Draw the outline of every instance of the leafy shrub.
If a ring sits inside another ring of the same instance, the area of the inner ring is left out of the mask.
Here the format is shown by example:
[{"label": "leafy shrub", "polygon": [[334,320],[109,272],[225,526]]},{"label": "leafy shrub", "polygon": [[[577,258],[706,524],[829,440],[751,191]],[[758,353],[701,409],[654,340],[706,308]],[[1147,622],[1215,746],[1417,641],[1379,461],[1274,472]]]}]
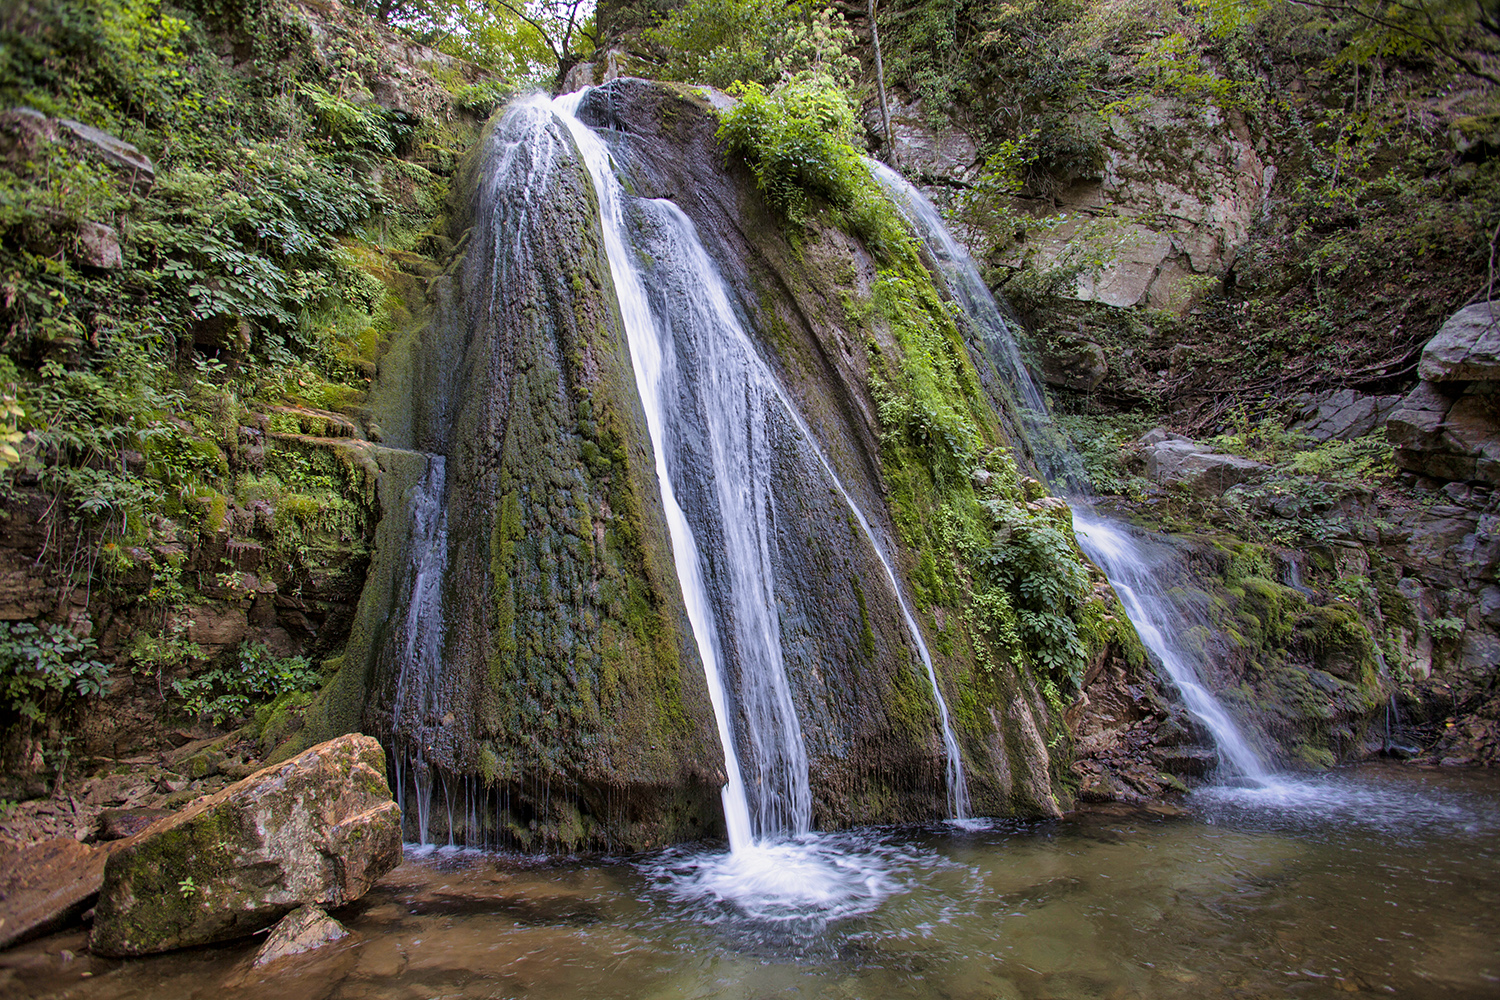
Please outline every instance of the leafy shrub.
[{"label": "leafy shrub", "polygon": [[184,710],[195,716],[208,716],[216,726],[228,719],[243,719],[255,704],[274,701],[282,696],[315,689],[321,681],[321,674],[302,656],[283,658],[275,657],[264,643],[247,641],[241,645],[237,663],[227,667],[215,666],[196,676],[174,682],[173,688],[184,700]]},{"label": "leafy shrub", "polygon": [[0,707],[35,723],[43,722],[74,697],[89,697],[104,693],[107,688],[109,665],[91,657],[95,644],[91,637],[80,637],[63,627],[49,623],[22,622],[0,622]]}]

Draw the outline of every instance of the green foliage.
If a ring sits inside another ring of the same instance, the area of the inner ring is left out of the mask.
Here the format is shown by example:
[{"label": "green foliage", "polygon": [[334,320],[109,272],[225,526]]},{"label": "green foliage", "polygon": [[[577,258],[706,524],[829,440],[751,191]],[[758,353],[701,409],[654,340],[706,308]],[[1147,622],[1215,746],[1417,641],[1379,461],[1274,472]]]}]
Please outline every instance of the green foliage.
[{"label": "green foliage", "polygon": [[659,26],[646,32],[647,41],[661,47],[668,55],[660,73],[665,78],[726,88],[735,83],[768,85],[807,76],[821,77],[847,87],[858,69],[858,62],[844,52],[854,44],[854,37],[837,10],[811,0],[798,0],[790,4],[776,0],[690,0],[686,5],[671,12]]},{"label": "green foliage", "polygon": [[173,682],[173,688],[184,701],[184,708],[190,715],[208,717],[216,727],[229,719],[239,720],[247,717],[256,705],[316,689],[322,679],[320,672],[312,667],[303,656],[280,658],[273,655],[263,642],[246,642],[240,646],[237,663],[227,666],[215,666],[194,676]]},{"label": "green foliage", "polygon": [[988,583],[1002,590],[1015,613],[1016,633],[1024,650],[1043,677],[1054,682],[1066,681],[1074,691],[1081,686],[1086,661],[1084,645],[1072,617],[1087,592],[1089,577],[1068,529],[1009,504],[991,503],[996,528],[992,544],[975,561]]},{"label": "green foliage", "polygon": [[885,15],[889,78],[902,83],[923,99],[931,116],[949,115],[971,124],[990,158],[990,175],[1016,181],[1047,193],[1057,181],[1094,172],[1102,164],[1101,123],[1093,111],[1101,102],[1096,82],[1109,65],[1104,52],[1073,30],[1094,5],[1080,1],[1004,0],[995,4],[969,0],[918,0],[889,7]]},{"label": "green foliage", "polygon": [[[447,182],[468,124],[384,110],[368,91],[388,57],[334,12],[315,52],[303,15],[284,0],[200,1],[169,11],[154,0],[32,0],[0,18],[0,99],[106,129],[135,145],[156,164],[154,185],[110,166],[75,143],[39,138],[0,166],[0,466],[17,469],[6,481],[49,494],[48,528],[64,530],[49,552],[78,551],[58,571],[125,587],[144,550],[247,524],[242,487],[278,500],[272,533],[287,565],[304,574],[340,543],[358,542],[358,515],[372,500],[357,474],[304,482],[273,447],[244,451],[261,409],[281,403],[348,410],[361,403],[382,339],[403,319],[409,262],[436,246]],[[185,594],[164,598],[153,582],[155,629],[127,640],[136,669],[162,677],[200,655],[188,638]],[[109,224],[119,237],[124,266],[106,271],[85,265],[79,252],[81,226]],[[220,61],[210,29],[235,34],[236,62]]]},{"label": "green foliage", "polygon": [[1058,415],[1056,419],[1082,462],[1085,474],[1095,493],[1141,499],[1148,492],[1150,485],[1138,468],[1131,468],[1127,460],[1133,453],[1135,444],[1144,433],[1157,424],[1152,415],[1137,413],[1105,415]]},{"label": "green foliage", "polygon": [[731,151],[745,157],[761,190],[772,207],[793,223],[801,222],[806,217],[809,195],[821,196],[839,208],[851,206],[857,197],[857,176],[866,172],[853,145],[856,126],[855,112],[845,92],[825,79],[791,82],[769,93],[753,81],[735,89],[741,101],[723,114],[718,134]]},{"label": "green foliage", "polygon": [[1431,619],[1426,624],[1429,632],[1435,642],[1449,646],[1454,646],[1463,633],[1466,623],[1462,618],[1452,617]]},{"label": "green foliage", "polygon": [[23,622],[0,622],[0,709],[18,715],[32,723],[42,723],[66,705],[72,698],[96,696],[106,692],[109,666],[91,656],[96,644],[91,637],[80,637],[58,624]]}]

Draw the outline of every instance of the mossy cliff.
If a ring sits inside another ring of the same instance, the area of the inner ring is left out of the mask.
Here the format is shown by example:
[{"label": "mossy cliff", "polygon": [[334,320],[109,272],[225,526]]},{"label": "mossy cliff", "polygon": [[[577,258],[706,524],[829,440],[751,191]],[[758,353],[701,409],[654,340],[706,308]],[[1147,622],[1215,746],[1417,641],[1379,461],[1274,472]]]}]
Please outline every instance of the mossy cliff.
[{"label": "mossy cliff", "polygon": [[[0,669],[7,686],[0,708],[0,768],[60,780],[100,759],[120,760],[235,727],[277,695],[304,700],[319,680],[314,664],[341,651],[364,579],[376,520],[380,430],[364,398],[377,361],[394,336],[423,322],[427,285],[447,252],[442,216],[450,176],[483,125],[460,96],[485,77],[479,68],[408,41],[337,5],[268,0],[181,3],[27,1],[0,10],[0,391],[7,452],[1,464]],[[30,778],[0,790],[0,799],[34,795]],[[55,656],[30,658],[27,636],[41,636]],[[296,723],[286,700],[276,708],[276,731]]]},{"label": "mossy cliff", "polygon": [[[393,749],[414,835],[419,812],[428,837],[463,839],[570,848],[651,844],[718,831],[723,763],[698,655],[683,607],[591,189],[569,137],[544,106],[527,104],[496,117],[468,165],[455,236],[464,253],[436,289],[433,322],[386,355],[370,404],[384,432],[381,538],[343,668],[310,714],[305,740],[357,725],[379,733]],[[625,79],[586,96],[579,117],[606,132],[634,196],[672,198],[690,218],[733,293],[761,353],[818,444],[814,450],[784,413],[772,414],[772,557],[782,651],[810,761],[817,825],[913,820],[946,814],[945,753],[933,692],[880,557],[839,489],[846,489],[891,557],[916,614],[959,734],[975,810],[992,815],[1054,813],[1068,801],[1064,697],[1121,636],[1107,591],[1096,594],[1068,530],[1067,509],[1015,466],[1012,432],[985,395],[964,337],[908,237],[879,239],[818,203],[797,229],[772,211],[741,159],[727,155],[709,99],[684,89]],[[689,507],[702,487],[689,470],[680,488]],[[704,520],[693,531],[710,541],[718,529]]]},{"label": "mossy cliff", "polygon": [[[342,671],[316,709],[306,739],[357,725],[382,736],[396,757],[410,807],[436,783],[439,797],[467,795],[459,838],[570,848],[651,845],[715,832],[720,822],[715,805],[723,768],[704,679],[677,589],[644,424],[604,253],[595,197],[568,134],[545,107],[532,106],[495,118],[468,163],[458,214],[464,253],[438,288],[433,322],[387,354],[371,404],[382,416],[386,445],[404,449],[387,464],[388,522]],[[446,837],[447,812],[440,806],[431,836]]]},{"label": "mossy cliff", "polygon": [[[706,249],[734,291],[760,351],[799,410],[837,475],[893,557],[931,652],[959,735],[976,811],[995,814],[1053,812],[1066,800],[1067,745],[1060,709],[1086,667],[1114,639],[1113,625],[1070,538],[1066,506],[1021,474],[1012,455],[1017,432],[988,400],[965,338],[891,205],[860,166],[865,190],[846,200],[814,191],[795,222],[772,206],[741,151],[727,149],[714,108],[723,95],[637,80],[620,80],[587,95],[579,115],[607,133],[637,195],[672,198],[692,220]],[[773,555],[787,669],[812,762],[816,819],[825,824],[913,819],[943,813],[943,751],[930,687],[878,558],[820,463],[789,443],[784,471],[772,489],[780,541]]]}]

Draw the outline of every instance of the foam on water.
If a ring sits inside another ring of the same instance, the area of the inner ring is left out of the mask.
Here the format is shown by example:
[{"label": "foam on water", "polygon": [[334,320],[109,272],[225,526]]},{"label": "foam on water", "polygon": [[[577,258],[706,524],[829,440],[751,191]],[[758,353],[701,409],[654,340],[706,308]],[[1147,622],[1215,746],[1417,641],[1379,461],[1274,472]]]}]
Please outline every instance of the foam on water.
[{"label": "foam on water", "polygon": [[700,923],[752,924],[782,932],[819,932],[831,923],[871,914],[892,897],[910,891],[922,870],[948,863],[931,852],[891,843],[869,830],[832,833],[814,832],[779,841],[760,841],[732,852],[673,849],[641,866],[662,893]]},{"label": "foam on water", "polygon": [[1500,830],[1500,813],[1491,802],[1481,801],[1454,791],[1414,787],[1410,781],[1378,781],[1378,773],[1367,770],[1355,775],[1337,772],[1308,776],[1276,774],[1255,782],[1217,784],[1196,790],[1189,800],[1209,823],[1304,829],[1340,826],[1385,831],[1397,834],[1424,831],[1472,834]]}]

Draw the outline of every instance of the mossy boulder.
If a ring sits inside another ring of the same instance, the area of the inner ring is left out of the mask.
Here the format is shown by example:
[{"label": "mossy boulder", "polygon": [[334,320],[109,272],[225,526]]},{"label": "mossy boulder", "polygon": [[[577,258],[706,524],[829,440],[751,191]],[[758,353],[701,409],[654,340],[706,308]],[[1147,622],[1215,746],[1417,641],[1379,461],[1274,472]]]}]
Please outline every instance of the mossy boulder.
[{"label": "mossy boulder", "polygon": [[89,947],[97,954],[120,957],[153,953],[242,937],[272,925],[291,910],[304,905],[337,906],[358,899],[401,860],[400,811],[392,799],[385,775],[385,753],[374,739],[356,733],[325,742],[284,763],[264,769],[195,804],[109,857]]}]

